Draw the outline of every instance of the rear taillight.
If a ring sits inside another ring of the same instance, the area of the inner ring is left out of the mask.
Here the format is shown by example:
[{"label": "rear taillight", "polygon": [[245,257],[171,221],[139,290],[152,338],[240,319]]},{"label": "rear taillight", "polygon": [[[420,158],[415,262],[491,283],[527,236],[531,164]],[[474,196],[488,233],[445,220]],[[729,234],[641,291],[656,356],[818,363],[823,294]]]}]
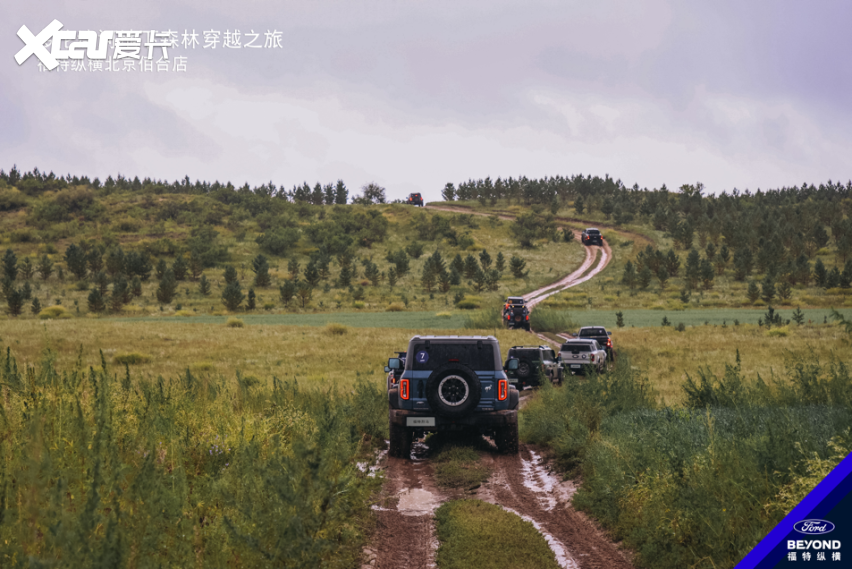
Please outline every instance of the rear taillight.
[{"label": "rear taillight", "polygon": [[401,399],[406,400],[410,399],[409,380],[407,379],[401,379],[400,381],[399,394]]},{"label": "rear taillight", "polygon": [[506,318],[508,319],[506,320],[510,320],[511,318],[511,314],[507,314]]},{"label": "rear taillight", "polygon": [[529,321],[529,315],[526,315],[526,320]]},{"label": "rear taillight", "polygon": [[503,401],[507,399],[508,393],[508,380],[503,379],[498,381],[498,400]]},{"label": "rear taillight", "polygon": [[612,343],[611,339],[608,338],[607,343],[607,347],[611,348],[612,347]]}]

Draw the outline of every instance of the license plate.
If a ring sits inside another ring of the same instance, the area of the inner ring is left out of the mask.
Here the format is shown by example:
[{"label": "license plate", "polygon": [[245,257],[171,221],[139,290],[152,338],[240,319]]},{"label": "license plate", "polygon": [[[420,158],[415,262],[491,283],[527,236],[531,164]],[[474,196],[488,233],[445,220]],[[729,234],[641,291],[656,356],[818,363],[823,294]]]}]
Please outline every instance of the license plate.
[{"label": "license plate", "polygon": [[582,366],[580,365],[573,364],[569,367],[574,368],[578,368],[578,369]]},{"label": "license plate", "polygon": [[406,426],[411,427],[433,427],[436,425],[434,417],[407,417],[406,420]]}]

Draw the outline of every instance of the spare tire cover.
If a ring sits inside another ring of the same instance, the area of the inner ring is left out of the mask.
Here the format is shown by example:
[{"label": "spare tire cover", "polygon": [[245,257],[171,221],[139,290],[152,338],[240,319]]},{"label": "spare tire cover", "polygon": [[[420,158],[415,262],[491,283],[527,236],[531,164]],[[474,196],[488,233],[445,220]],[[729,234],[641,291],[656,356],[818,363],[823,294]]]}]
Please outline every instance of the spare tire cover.
[{"label": "spare tire cover", "polygon": [[462,363],[449,363],[439,367],[432,372],[426,382],[426,397],[432,409],[437,413],[445,417],[461,417],[473,411],[481,400],[481,383],[475,371]]}]

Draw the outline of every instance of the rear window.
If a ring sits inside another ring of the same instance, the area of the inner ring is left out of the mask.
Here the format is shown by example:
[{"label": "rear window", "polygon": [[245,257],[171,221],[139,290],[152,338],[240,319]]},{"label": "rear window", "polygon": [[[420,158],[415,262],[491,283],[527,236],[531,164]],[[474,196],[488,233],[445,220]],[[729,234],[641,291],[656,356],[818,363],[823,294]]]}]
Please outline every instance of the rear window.
[{"label": "rear window", "polygon": [[568,352],[591,352],[590,344],[586,343],[567,343],[562,346],[561,350]]},{"label": "rear window", "polygon": [[592,337],[603,336],[607,335],[606,330],[602,328],[598,329],[599,328],[590,328],[588,329],[581,330],[579,336],[582,337]]},{"label": "rear window", "polygon": [[525,304],[525,300],[522,298],[511,298],[506,301],[510,304],[517,304],[521,305]]},{"label": "rear window", "polygon": [[596,229],[589,229],[591,230],[587,230],[587,234],[590,235],[599,235],[600,233],[600,231]]},{"label": "rear window", "polygon": [[540,359],[540,355],[539,350],[529,349],[523,350],[509,350],[509,358],[523,359],[527,359],[533,361],[537,361]]},{"label": "rear window", "polygon": [[448,363],[461,363],[477,371],[495,371],[493,344],[483,342],[479,349],[476,344],[451,344],[433,343],[427,348],[425,343],[415,344],[411,359],[412,365],[410,369],[421,371],[430,371]]}]

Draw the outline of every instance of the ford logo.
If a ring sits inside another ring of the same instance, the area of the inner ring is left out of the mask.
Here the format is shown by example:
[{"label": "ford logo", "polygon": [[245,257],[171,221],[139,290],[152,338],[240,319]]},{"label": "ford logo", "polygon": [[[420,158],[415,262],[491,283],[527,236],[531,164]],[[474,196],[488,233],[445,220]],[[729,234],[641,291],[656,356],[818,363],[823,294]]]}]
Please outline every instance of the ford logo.
[{"label": "ford logo", "polygon": [[829,533],[835,529],[835,524],[826,520],[815,519],[803,520],[793,525],[796,532],[808,535],[817,535]]}]

